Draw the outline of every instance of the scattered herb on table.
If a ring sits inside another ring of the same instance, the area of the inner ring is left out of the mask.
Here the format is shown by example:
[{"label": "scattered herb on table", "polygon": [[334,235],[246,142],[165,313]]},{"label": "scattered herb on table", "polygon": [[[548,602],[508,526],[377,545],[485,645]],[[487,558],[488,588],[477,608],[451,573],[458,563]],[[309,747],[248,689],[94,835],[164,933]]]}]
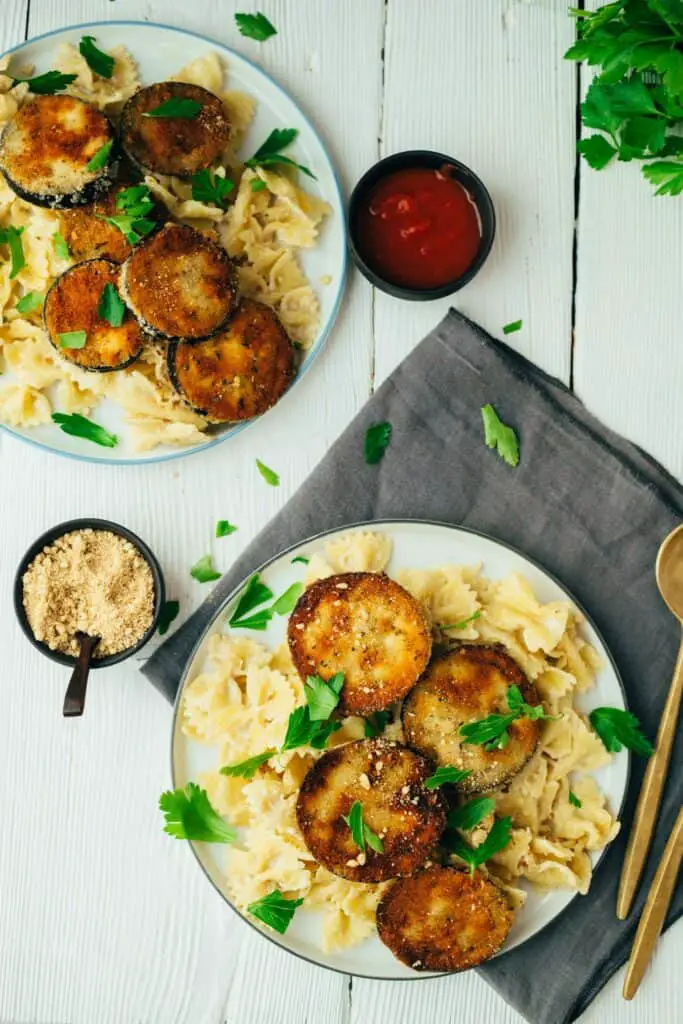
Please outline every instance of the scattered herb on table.
[{"label": "scattered herb on table", "polygon": [[471,615],[457,623],[441,625],[438,628],[443,631],[448,630],[462,629],[472,622],[480,618],[482,613],[481,610],[477,610],[471,614]]},{"label": "scattered herb on table", "polygon": [[472,774],[471,770],[459,769],[453,766],[441,766],[436,769],[433,775],[426,779],[424,784],[427,789],[432,790],[437,788],[447,783],[456,785],[467,777]]},{"label": "scattered herb on table", "polygon": [[52,413],[52,419],[66,434],[87,440],[105,447],[115,447],[118,443],[118,437],[93,421],[77,413],[70,414]]},{"label": "scattered herb on table", "polygon": [[324,721],[328,719],[339,703],[341,690],[344,683],[344,673],[337,673],[327,681],[318,675],[307,676],[305,681],[304,692],[309,711],[311,721]]},{"label": "scattered herb on table", "polygon": [[91,171],[95,171],[99,170],[105,166],[109,157],[113,144],[113,138],[102,145],[88,162],[86,165],[86,170]]},{"label": "scattered herb on table", "polygon": [[33,291],[29,291],[18,301],[16,307],[17,311],[23,315],[28,314],[35,311],[41,307],[44,301],[44,293]]},{"label": "scattered herb on table", "polygon": [[95,37],[87,35],[82,37],[79,43],[79,51],[92,71],[101,77],[111,79],[114,70],[115,60],[112,56],[100,50],[95,43]]},{"label": "scattered herb on table", "polygon": [[503,326],[502,330],[504,335],[506,335],[517,332],[521,329],[523,325],[522,319],[509,323]]},{"label": "scattered herb on table", "polygon": [[289,899],[283,897],[280,891],[276,889],[260,899],[248,905],[246,911],[279,933],[284,934],[290,924],[296,910],[304,902],[303,898]]},{"label": "scattered herb on table", "polygon": [[30,78],[18,78],[10,76],[14,84],[27,84],[30,92],[37,95],[50,95],[62,91],[77,78],[77,74],[66,74],[55,70],[51,70],[43,74]]},{"label": "scattered herb on table", "polygon": [[4,229],[0,229],[0,244],[7,244],[10,252],[11,264],[10,279],[14,278],[26,265],[21,236],[24,231],[24,227],[18,227],[10,226]]},{"label": "scattered herb on table", "polygon": [[303,586],[300,582],[296,582],[289,587],[279,598],[277,598],[271,607],[271,613],[283,616],[290,614],[293,610],[303,590]]},{"label": "scattered herb on table", "polygon": [[352,805],[348,816],[342,815],[343,819],[350,828],[353,841],[360,850],[365,852],[366,844],[379,853],[384,853],[383,843],[377,834],[364,822],[362,805],[360,801],[355,801]]},{"label": "scattered herb on table", "polygon": [[200,583],[204,583],[214,581],[221,577],[221,573],[214,568],[211,554],[207,554],[196,562],[189,572],[191,576]]},{"label": "scattered herb on table", "polygon": [[300,164],[283,154],[282,150],[291,144],[298,134],[297,129],[274,129],[265,141],[256,151],[253,156],[246,161],[246,166],[253,168],[260,166],[265,167],[283,165],[295,167],[310,177],[316,178],[310,169]]},{"label": "scattered herb on table", "polygon": [[572,790],[568,790],[568,799],[570,804],[577,808],[582,808],[582,803],[581,801]]},{"label": "scattered herb on table", "polygon": [[291,559],[291,564],[302,563],[300,564],[308,565],[310,561],[306,556],[297,556]]},{"label": "scattered herb on table", "polygon": [[470,874],[474,874],[475,869],[509,844],[511,836],[512,820],[510,816],[496,819],[485,841],[475,848],[471,847],[455,832],[447,834],[442,840],[443,845],[467,864]]},{"label": "scattered herb on table", "polygon": [[268,467],[258,459],[256,459],[256,465],[261,475],[268,484],[274,487],[279,486],[280,480],[279,475],[273,470]]},{"label": "scattered herb on table", "polygon": [[77,331],[58,333],[59,347],[67,349],[83,349],[87,340],[87,333],[82,329]]},{"label": "scattered herb on table", "polygon": [[447,826],[451,829],[459,828],[465,831],[471,831],[495,810],[495,799],[485,796],[479,796],[461,806],[450,811],[447,820]]},{"label": "scattered herb on table", "polygon": [[241,13],[236,13],[234,17],[239,31],[243,36],[261,42],[277,34],[277,30],[269,20],[263,13],[259,12],[255,14]]},{"label": "scattered herb on table", "polygon": [[227,209],[227,197],[234,188],[234,182],[230,179],[211,172],[208,168],[193,174],[191,181],[191,189],[192,199],[197,201],[216,205],[223,209]]},{"label": "scattered herb on table", "polygon": [[228,765],[221,768],[220,773],[229,777],[241,777],[249,780],[253,778],[259,768],[278,752],[274,749],[270,749],[236,764]]},{"label": "scattered herb on table", "polygon": [[376,737],[383,732],[391,717],[390,713],[386,711],[378,711],[366,717],[364,725],[364,736],[371,739]]},{"label": "scattered herb on table", "polygon": [[519,441],[514,429],[503,423],[491,404],[485,404],[481,409],[485,435],[485,444],[492,449],[496,449],[500,457],[510,466],[515,467],[519,464]]},{"label": "scattered herb on table", "polygon": [[125,317],[126,307],[116,288],[111,282],[107,282],[104,287],[99,300],[97,312],[99,317],[105,320],[113,327],[117,327],[121,326]]},{"label": "scattered herb on table", "polygon": [[375,465],[382,459],[390,442],[392,434],[392,425],[388,421],[371,425],[366,432],[364,444],[364,454],[365,460],[368,465]]},{"label": "scattered herb on table", "polygon": [[59,232],[55,232],[52,237],[55,253],[58,258],[62,260],[67,260],[71,258],[71,254],[64,236]]},{"label": "scattered herb on table", "polygon": [[585,62],[599,69],[580,108],[584,126],[597,132],[580,140],[576,147],[592,168],[600,171],[616,158],[621,161],[662,159],[642,165],[643,174],[656,188],[655,195],[676,195],[683,192],[683,141],[677,131],[683,121],[683,5],[676,0],[618,0],[591,11],[569,9],[577,19],[578,38],[565,54],[566,59]]},{"label": "scattered herb on table", "polygon": [[159,806],[166,820],[164,831],[178,839],[186,839],[214,843],[233,843],[237,837],[235,830],[216,812],[210,802],[206,791],[191,781],[186,787],[164,792],[160,797]]},{"label": "scattered herb on table", "polygon": [[180,606],[178,600],[170,600],[163,603],[161,610],[158,623],[158,631],[159,635],[165,635],[171,624],[178,615]]},{"label": "scattered herb on table", "polygon": [[218,520],[216,524],[216,529],[215,534],[216,538],[220,538],[228,536],[237,531],[238,528],[227,520]]},{"label": "scattered herb on table", "polygon": [[202,104],[195,100],[188,97],[172,97],[164,101],[150,111],[144,112],[142,116],[152,118],[164,118],[193,119],[197,117],[202,109]]},{"label": "scattered herb on table", "polygon": [[621,709],[609,707],[599,707],[590,712],[589,719],[593,728],[598,735],[606,749],[612,753],[619,753],[623,746],[644,757],[648,757],[654,752],[654,747],[644,734],[640,723],[636,716],[629,712]]},{"label": "scattered herb on table", "polygon": [[513,685],[508,687],[507,698],[509,713],[505,714],[494,713],[482,719],[467,723],[460,727],[460,735],[464,737],[465,743],[481,745],[488,751],[505,748],[510,741],[509,726],[518,719],[525,718],[532,720],[551,720],[553,716],[546,714],[541,704],[534,706],[527,704],[524,700],[519,687]]}]

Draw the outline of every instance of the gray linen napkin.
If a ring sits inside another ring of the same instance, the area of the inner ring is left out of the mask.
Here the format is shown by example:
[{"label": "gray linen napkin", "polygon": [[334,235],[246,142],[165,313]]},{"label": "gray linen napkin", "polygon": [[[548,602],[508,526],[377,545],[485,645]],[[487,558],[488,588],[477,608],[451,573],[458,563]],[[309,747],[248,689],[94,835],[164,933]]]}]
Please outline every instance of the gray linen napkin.
[{"label": "gray linen napkin", "polygon": [[[591,613],[620,667],[631,708],[654,739],[674,664],[680,629],[659,596],[653,573],[660,540],[683,519],[683,488],[652,459],[596,421],[567,389],[453,310],[390,377],[358,415],[303,486],[220,581],[207,601],[148,661],[142,672],[172,701],[189,653],[220,602],[254,569],[281,550],[319,532],[355,522],[392,517],[438,520],[477,528],[518,548],[556,574]],[[587,896],[575,898],[565,912],[539,936],[482,968],[482,976],[532,1024],[565,1024],[577,1018],[608,979],[626,961],[647,889],[683,798],[683,732],[679,732],[654,842],[634,911],[627,922],[618,922],[614,912],[620,867],[644,764],[635,757],[622,832],[602,861]],[[503,420],[519,430],[522,461],[513,470],[483,444],[480,406],[492,402]],[[379,465],[367,466],[362,456],[366,427],[386,419],[394,426],[391,444]],[[679,884],[666,922],[668,927],[683,913],[683,887]]]}]

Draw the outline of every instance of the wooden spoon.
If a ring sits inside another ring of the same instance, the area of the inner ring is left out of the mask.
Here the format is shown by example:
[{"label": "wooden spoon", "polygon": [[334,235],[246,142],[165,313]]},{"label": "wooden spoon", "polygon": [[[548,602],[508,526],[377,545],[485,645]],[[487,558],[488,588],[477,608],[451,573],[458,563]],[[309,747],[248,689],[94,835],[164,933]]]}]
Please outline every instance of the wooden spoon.
[{"label": "wooden spoon", "polygon": [[[623,865],[617,903],[617,917],[623,920],[628,916],[644,865],[654,829],[674,740],[683,690],[683,633],[670,689],[659,726],[654,753],[649,759],[640,793]],[[683,524],[669,534],[660,547],[656,562],[656,579],[661,594],[669,609],[683,626]]]},{"label": "wooden spoon", "polygon": [[80,645],[79,653],[65,695],[63,707],[63,717],[80,717],[83,713],[91,659],[96,648],[100,641],[100,637],[94,637],[79,631],[75,635]]}]

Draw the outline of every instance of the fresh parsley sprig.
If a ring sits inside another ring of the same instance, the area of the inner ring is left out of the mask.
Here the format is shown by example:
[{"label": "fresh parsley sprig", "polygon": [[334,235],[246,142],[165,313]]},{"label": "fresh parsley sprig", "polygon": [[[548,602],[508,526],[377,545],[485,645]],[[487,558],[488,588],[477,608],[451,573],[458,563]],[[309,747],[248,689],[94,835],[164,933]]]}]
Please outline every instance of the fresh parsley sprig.
[{"label": "fresh parsley sprig", "polygon": [[362,804],[357,799],[352,805],[348,815],[342,815],[342,818],[349,827],[353,841],[360,850],[364,852],[367,844],[370,848],[379,853],[383,853],[384,849],[382,841],[379,837],[367,824],[364,820]]},{"label": "fresh parsley sprig", "polygon": [[289,926],[297,908],[303,904],[303,898],[295,899],[286,899],[280,891],[276,889],[260,899],[249,904],[246,911],[280,934],[284,934]]},{"label": "fresh parsley sprig", "polygon": [[623,746],[644,757],[649,757],[654,751],[653,745],[644,734],[640,723],[636,716],[629,712],[621,709],[610,707],[599,707],[590,712],[589,718],[591,725],[608,751],[614,753],[619,753]]},{"label": "fresh parsley sprig", "polygon": [[0,244],[7,244],[10,254],[11,262],[10,279],[14,278],[25,267],[26,263],[21,236],[24,231],[24,227],[19,227],[9,226],[4,229],[0,229]]},{"label": "fresh parsley sprig", "polygon": [[445,784],[451,784],[456,785],[472,774],[472,770],[463,769],[459,769],[453,766],[441,766],[436,769],[433,775],[426,779],[424,784],[426,789],[433,790]]},{"label": "fresh parsley sprig", "polygon": [[27,84],[29,91],[36,95],[51,95],[64,90],[69,85],[78,78],[76,74],[66,74],[55,70],[51,70],[43,74],[29,78],[18,78],[10,75],[14,84]]},{"label": "fresh parsley sprig", "polygon": [[99,300],[97,312],[99,317],[105,320],[113,327],[117,327],[121,326],[125,317],[126,307],[117,290],[111,282],[107,282],[104,287]]},{"label": "fresh parsley sprig", "polygon": [[249,780],[253,778],[259,768],[278,752],[274,749],[269,749],[259,754],[237,763],[225,766],[220,769],[220,773],[229,777],[241,777]]},{"label": "fresh parsley sprig", "polygon": [[283,154],[282,150],[291,144],[298,135],[297,129],[289,128],[287,129],[274,129],[265,141],[258,148],[251,158],[246,160],[246,166],[251,168],[283,165],[295,167],[311,178],[316,177],[309,168],[295,161]]},{"label": "fresh parsley sprig", "polygon": [[87,35],[82,37],[79,43],[79,51],[92,71],[104,78],[111,79],[115,65],[115,59],[110,55],[100,50],[95,43],[95,36]]},{"label": "fresh parsley sprig", "polygon": [[223,209],[227,209],[227,197],[234,188],[234,182],[230,179],[213,173],[207,168],[196,173],[191,180],[191,194],[193,200],[218,206]]},{"label": "fresh parsley sprig", "polygon": [[471,831],[495,810],[495,799],[485,796],[478,796],[457,808],[450,811],[447,820],[447,828],[452,829],[458,828],[464,831]]},{"label": "fresh parsley sprig", "polygon": [[342,688],[344,683],[344,673],[337,673],[327,681],[318,675],[307,676],[304,687],[304,692],[309,710],[311,721],[320,721],[327,720],[338,705]]},{"label": "fresh parsley sprig", "polygon": [[519,464],[519,441],[515,431],[500,419],[494,407],[490,404],[485,404],[481,409],[485,438],[485,444],[492,449],[496,449],[500,457],[509,465],[514,468]]},{"label": "fresh parsley sprig", "polygon": [[203,583],[215,581],[221,577],[221,573],[214,568],[211,554],[207,554],[199,559],[190,570],[190,574],[198,583]]},{"label": "fresh parsley sprig", "polygon": [[52,414],[52,419],[60,428],[66,434],[84,439],[105,447],[115,447],[118,443],[118,437],[93,421],[77,413],[65,414],[56,412]]},{"label": "fresh parsley sprig", "polygon": [[495,854],[506,847],[511,839],[512,820],[510,816],[496,819],[485,841],[475,848],[466,843],[456,832],[447,833],[442,840],[442,844],[451,852],[457,855],[469,868],[470,874],[474,874],[475,869],[488,860]]},{"label": "fresh parsley sprig", "polygon": [[237,839],[237,833],[215,810],[210,802],[206,791],[194,783],[189,782],[186,787],[164,792],[160,797],[159,806],[164,815],[166,823],[164,832],[179,839],[186,839],[205,842],[231,844]]},{"label": "fresh parsley sprig", "polygon": [[459,630],[464,628],[472,622],[475,621],[481,617],[482,611],[480,610],[475,610],[471,615],[457,623],[445,624],[438,625],[441,631],[452,630]]},{"label": "fresh parsley sprig", "polygon": [[234,17],[238,30],[244,37],[253,39],[260,42],[265,41],[269,38],[277,34],[277,30],[269,20],[263,13],[259,12],[255,14],[236,13]]},{"label": "fresh parsley sprig", "polygon": [[508,688],[507,699],[509,710],[507,714],[494,713],[482,719],[463,724],[460,728],[460,734],[464,739],[466,743],[481,745],[488,751],[505,748],[510,740],[509,728],[515,720],[522,718],[533,720],[549,720],[555,717],[545,713],[542,705],[531,706],[525,702],[519,687],[513,685]]},{"label": "fresh parsley sprig", "polygon": [[142,116],[152,118],[170,119],[174,118],[179,119],[193,119],[197,117],[202,109],[202,104],[192,98],[186,97],[172,96],[155,107],[148,111],[144,112]]}]

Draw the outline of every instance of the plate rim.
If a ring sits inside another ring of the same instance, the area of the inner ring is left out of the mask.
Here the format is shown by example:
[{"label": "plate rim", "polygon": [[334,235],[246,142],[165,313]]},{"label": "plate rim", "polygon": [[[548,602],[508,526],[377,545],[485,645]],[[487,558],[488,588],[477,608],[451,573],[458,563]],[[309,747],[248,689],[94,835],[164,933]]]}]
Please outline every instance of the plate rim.
[{"label": "plate rim", "polygon": [[[337,294],[331,310],[302,366],[281,400],[292,391],[294,386],[305,377],[323,349],[337,320],[346,288],[349,264],[348,235],[343,194],[339,174],[326,145],[310,117],[293,96],[257,63],[233,48],[201,33],[160,22],[137,21],[132,19],[118,19],[110,21],[93,21],[76,23],[33,36],[1,52],[0,59],[21,50],[31,44],[75,30],[121,26],[166,30],[197,39],[228,52],[261,74],[273,88],[293,104],[320,146],[329,164],[339,206],[342,243],[342,261]],[[100,457],[57,449],[37,439],[26,436],[10,425],[0,421],[0,428],[11,436],[44,453],[94,465],[135,466],[165,463],[207,451],[242,432],[271,411],[267,410],[264,414],[235,425],[231,430],[203,444],[144,459]]]},{"label": "plate rim", "polygon": [[[300,547],[341,532],[373,527],[414,525],[444,528],[469,534],[494,543],[520,557],[549,578],[575,605],[593,630],[601,643],[620,689],[625,710],[629,710],[628,698],[621,674],[611,651],[593,618],[556,575],[515,546],[484,531],[471,527],[439,520],[404,517],[388,517],[380,519],[359,521],[330,528],[300,540],[284,548],[254,569],[222,600],[194,645],[182,672],[174,702],[170,734],[170,764],[172,786],[176,788],[176,778],[174,750],[181,696],[188,681],[188,675],[200,648],[229,603],[235,598],[250,577],[265,570],[271,565]],[[207,881],[222,900],[239,919],[278,948],[318,968],[348,977],[357,977],[366,980],[389,982],[429,981],[453,976],[453,972],[430,972],[389,978],[370,974],[356,974],[335,966],[323,963],[287,946],[280,937],[263,929],[241,912],[215,883],[199,857],[194,841],[188,840],[187,844]],[[536,938],[558,921],[581,894],[576,890],[559,912],[530,936],[512,949],[499,952],[493,959],[498,960]],[[626,765],[624,788],[615,819],[620,820],[627,800],[631,779],[633,760],[631,751],[625,747]],[[611,848],[611,841],[600,850],[592,869],[592,880],[600,868]]]}]

